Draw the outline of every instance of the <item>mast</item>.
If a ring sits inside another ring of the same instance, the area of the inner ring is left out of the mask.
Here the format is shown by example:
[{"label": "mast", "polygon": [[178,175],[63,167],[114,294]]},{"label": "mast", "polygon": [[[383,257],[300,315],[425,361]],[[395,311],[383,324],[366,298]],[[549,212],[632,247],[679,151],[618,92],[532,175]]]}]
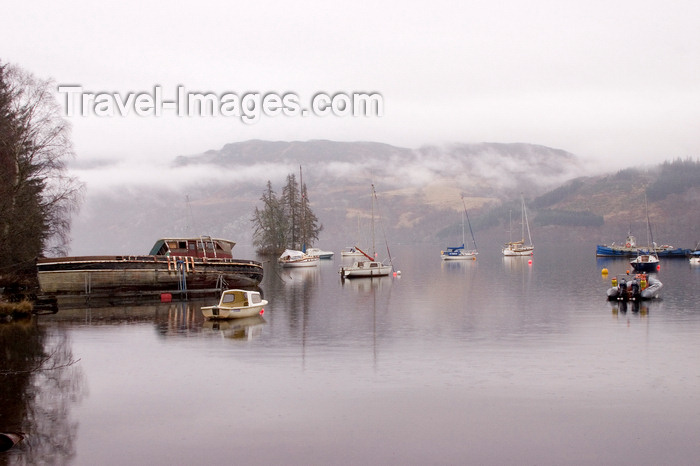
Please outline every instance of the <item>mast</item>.
[{"label": "mast", "polygon": [[512,210],[509,210],[509,243],[512,243]]},{"label": "mast", "polygon": [[647,234],[648,238],[649,248],[648,254],[654,254],[658,259],[658,254],[656,253],[656,249],[655,245],[653,241],[653,237],[651,229],[649,214],[648,209],[648,202],[647,197],[645,191],[645,206],[647,221]]},{"label": "mast", "polygon": [[524,215],[525,223],[527,226],[528,237],[529,241],[529,245],[532,246],[532,241],[531,236],[528,219],[527,218],[526,208],[525,204],[524,199],[521,194],[522,203],[523,215]]},{"label": "mast", "polygon": [[524,199],[521,193],[521,239],[524,244],[524,239],[525,219],[525,208]]},{"label": "mast", "polygon": [[461,217],[462,215],[462,227],[463,247],[465,246],[465,217],[464,212],[463,210]]},{"label": "mast", "polygon": [[306,232],[305,215],[306,211],[305,202],[305,198],[304,194],[303,187],[302,166],[300,164],[300,186],[301,208],[301,221],[302,225],[301,238],[301,246],[302,252],[306,253]]},{"label": "mast", "polygon": [[[475,238],[469,218],[468,214],[464,200],[464,198],[462,195],[462,199],[464,210],[464,214],[466,217],[472,239],[472,241],[474,245],[474,249],[476,250],[478,249]],[[463,235],[464,237],[464,233],[463,231]]]},{"label": "mast", "polygon": [[372,189],[371,198],[371,218],[372,240],[372,251],[373,257],[376,257],[375,236],[375,226],[374,209],[374,205],[376,194],[375,189],[373,184],[371,184],[371,191]]}]

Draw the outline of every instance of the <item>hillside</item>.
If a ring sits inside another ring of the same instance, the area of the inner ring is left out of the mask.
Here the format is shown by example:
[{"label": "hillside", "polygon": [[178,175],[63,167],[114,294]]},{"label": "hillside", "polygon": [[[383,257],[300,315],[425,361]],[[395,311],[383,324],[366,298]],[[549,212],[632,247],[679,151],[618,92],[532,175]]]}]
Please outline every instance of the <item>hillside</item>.
[{"label": "hillside", "polygon": [[566,183],[560,187],[534,199],[531,204],[539,215],[547,211],[587,213],[602,219],[600,233],[617,236],[603,241],[620,241],[630,229],[642,242],[647,240],[645,195],[654,239],[661,243],[674,243],[688,247],[694,246],[700,238],[700,163],[689,160],[676,160],[645,169],[631,168],[607,175],[577,178]]},{"label": "hillside", "polygon": [[[591,176],[577,157],[565,151],[537,145],[491,143],[426,146],[416,150],[372,142],[296,141],[290,142],[254,140],[224,145],[221,149],[192,155],[176,157],[157,183],[129,183],[116,189],[88,190],[85,204],[73,227],[72,254],[135,253],[146,252],[157,238],[168,235],[208,234],[232,239],[243,245],[251,243],[251,217],[268,179],[279,193],[288,173],[302,174],[312,207],[324,227],[320,240],[322,246],[338,248],[348,245],[365,234],[370,205],[370,183],[375,185],[379,200],[379,210],[388,234],[397,242],[427,242],[446,241],[461,235],[460,216],[462,195],[478,229],[502,237],[508,211],[518,206],[520,192],[526,197],[536,223],[538,216],[564,211],[584,213],[594,220],[599,216],[605,220],[602,226],[586,226],[586,235],[606,241],[616,240],[618,234],[624,236],[631,222],[642,222],[643,188],[658,178],[660,170],[628,171],[600,176]],[[651,203],[651,216],[693,238],[698,226],[680,212],[698,212],[697,187],[692,187]],[[93,170],[110,170],[109,166],[95,164]]]}]

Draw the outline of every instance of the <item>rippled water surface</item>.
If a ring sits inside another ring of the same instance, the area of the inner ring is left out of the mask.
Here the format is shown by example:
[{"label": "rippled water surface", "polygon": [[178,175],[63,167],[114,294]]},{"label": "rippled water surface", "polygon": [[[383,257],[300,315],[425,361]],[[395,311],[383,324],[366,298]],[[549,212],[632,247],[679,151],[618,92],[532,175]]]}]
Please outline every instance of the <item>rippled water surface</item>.
[{"label": "rippled water surface", "polygon": [[700,267],[691,267],[686,260],[664,260],[658,277],[665,283],[661,300],[625,308],[604,300],[609,281],[600,277],[603,266],[613,273],[625,271],[626,261],[595,259],[592,245],[569,247],[539,244],[534,258],[502,258],[496,245],[483,251],[476,262],[444,263],[439,260],[439,247],[402,245],[391,249],[402,276],[341,282],[337,272],[343,260],[323,261],[318,269],[282,270],[267,262],[262,291],[269,302],[263,317],[217,324],[203,320],[199,308],[216,299],[144,306],[115,306],[61,311],[53,316],[41,316],[37,330],[46,349],[75,364],[35,374],[20,387],[22,406],[7,405],[6,423],[21,417],[28,439],[0,458],[0,463],[19,464],[43,461],[82,465],[110,464],[692,464],[700,454],[700,312],[698,302]]}]

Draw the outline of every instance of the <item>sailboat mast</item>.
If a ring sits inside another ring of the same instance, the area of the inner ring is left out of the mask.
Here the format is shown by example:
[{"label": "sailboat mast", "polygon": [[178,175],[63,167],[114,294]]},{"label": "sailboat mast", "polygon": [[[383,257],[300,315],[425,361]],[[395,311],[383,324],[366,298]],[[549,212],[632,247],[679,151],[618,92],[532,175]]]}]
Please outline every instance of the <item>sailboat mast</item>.
[{"label": "sailboat mast", "polygon": [[532,242],[529,224],[527,217],[526,207],[525,205],[524,198],[522,198],[523,216],[524,214],[525,223],[527,227],[529,245],[532,246]]},{"label": "sailboat mast", "polygon": [[300,164],[300,186],[301,208],[301,221],[302,225],[301,238],[301,248],[303,252],[306,252],[306,232],[305,215],[306,211],[305,204],[305,198],[303,188],[302,166]]},{"label": "sailboat mast", "polygon": [[375,189],[373,183],[371,186],[372,191],[371,196],[372,196],[371,203],[371,218],[372,240],[372,252],[374,257],[376,257],[375,236],[375,226],[374,209],[374,205],[376,194]]},{"label": "sailboat mast", "polygon": [[512,243],[512,210],[509,210],[509,243]]},{"label": "sailboat mast", "polygon": [[656,248],[653,241],[653,237],[651,229],[650,220],[648,209],[648,202],[647,197],[645,191],[645,206],[647,221],[647,235],[648,239],[647,241],[649,245],[649,249],[648,253],[651,254],[658,255],[656,252]]},{"label": "sailboat mast", "polygon": [[522,203],[521,210],[521,239],[524,243],[524,239],[525,219],[525,210],[524,199],[521,194],[521,205]]},{"label": "sailboat mast", "polygon": [[[474,245],[474,250],[478,249],[473,231],[469,218],[464,199],[463,195],[462,197],[463,206],[464,210],[464,214],[466,217],[472,239],[472,241]],[[464,232],[463,235],[464,237]]]}]

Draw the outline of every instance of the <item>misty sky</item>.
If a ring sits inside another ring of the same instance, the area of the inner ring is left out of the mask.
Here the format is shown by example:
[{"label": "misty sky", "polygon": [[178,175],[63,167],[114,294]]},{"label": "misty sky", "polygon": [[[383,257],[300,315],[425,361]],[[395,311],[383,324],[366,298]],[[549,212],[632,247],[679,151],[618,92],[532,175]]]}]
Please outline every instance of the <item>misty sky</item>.
[{"label": "misty sky", "polygon": [[81,85],[86,91],[119,93],[148,92],[161,85],[165,94],[175,95],[178,84],[191,91],[243,94],[249,92],[294,92],[304,102],[318,92],[380,92],[384,100],[383,117],[265,117],[251,125],[232,117],[178,117],[172,113],[157,117],[71,117],[77,159],[107,159],[162,162],[247,139],[288,140],[331,139],[344,141],[371,140],[407,147],[454,142],[527,142],[565,149],[587,160],[618,167],[700,155],[700,35],[698,28],[700,1],[513,1],[493,2],[331,2],[324,1],[72,2],[34,1],[5,5],[0,30],[0,59],[20,66],[42,78],[53,78],[57,84]]}]

